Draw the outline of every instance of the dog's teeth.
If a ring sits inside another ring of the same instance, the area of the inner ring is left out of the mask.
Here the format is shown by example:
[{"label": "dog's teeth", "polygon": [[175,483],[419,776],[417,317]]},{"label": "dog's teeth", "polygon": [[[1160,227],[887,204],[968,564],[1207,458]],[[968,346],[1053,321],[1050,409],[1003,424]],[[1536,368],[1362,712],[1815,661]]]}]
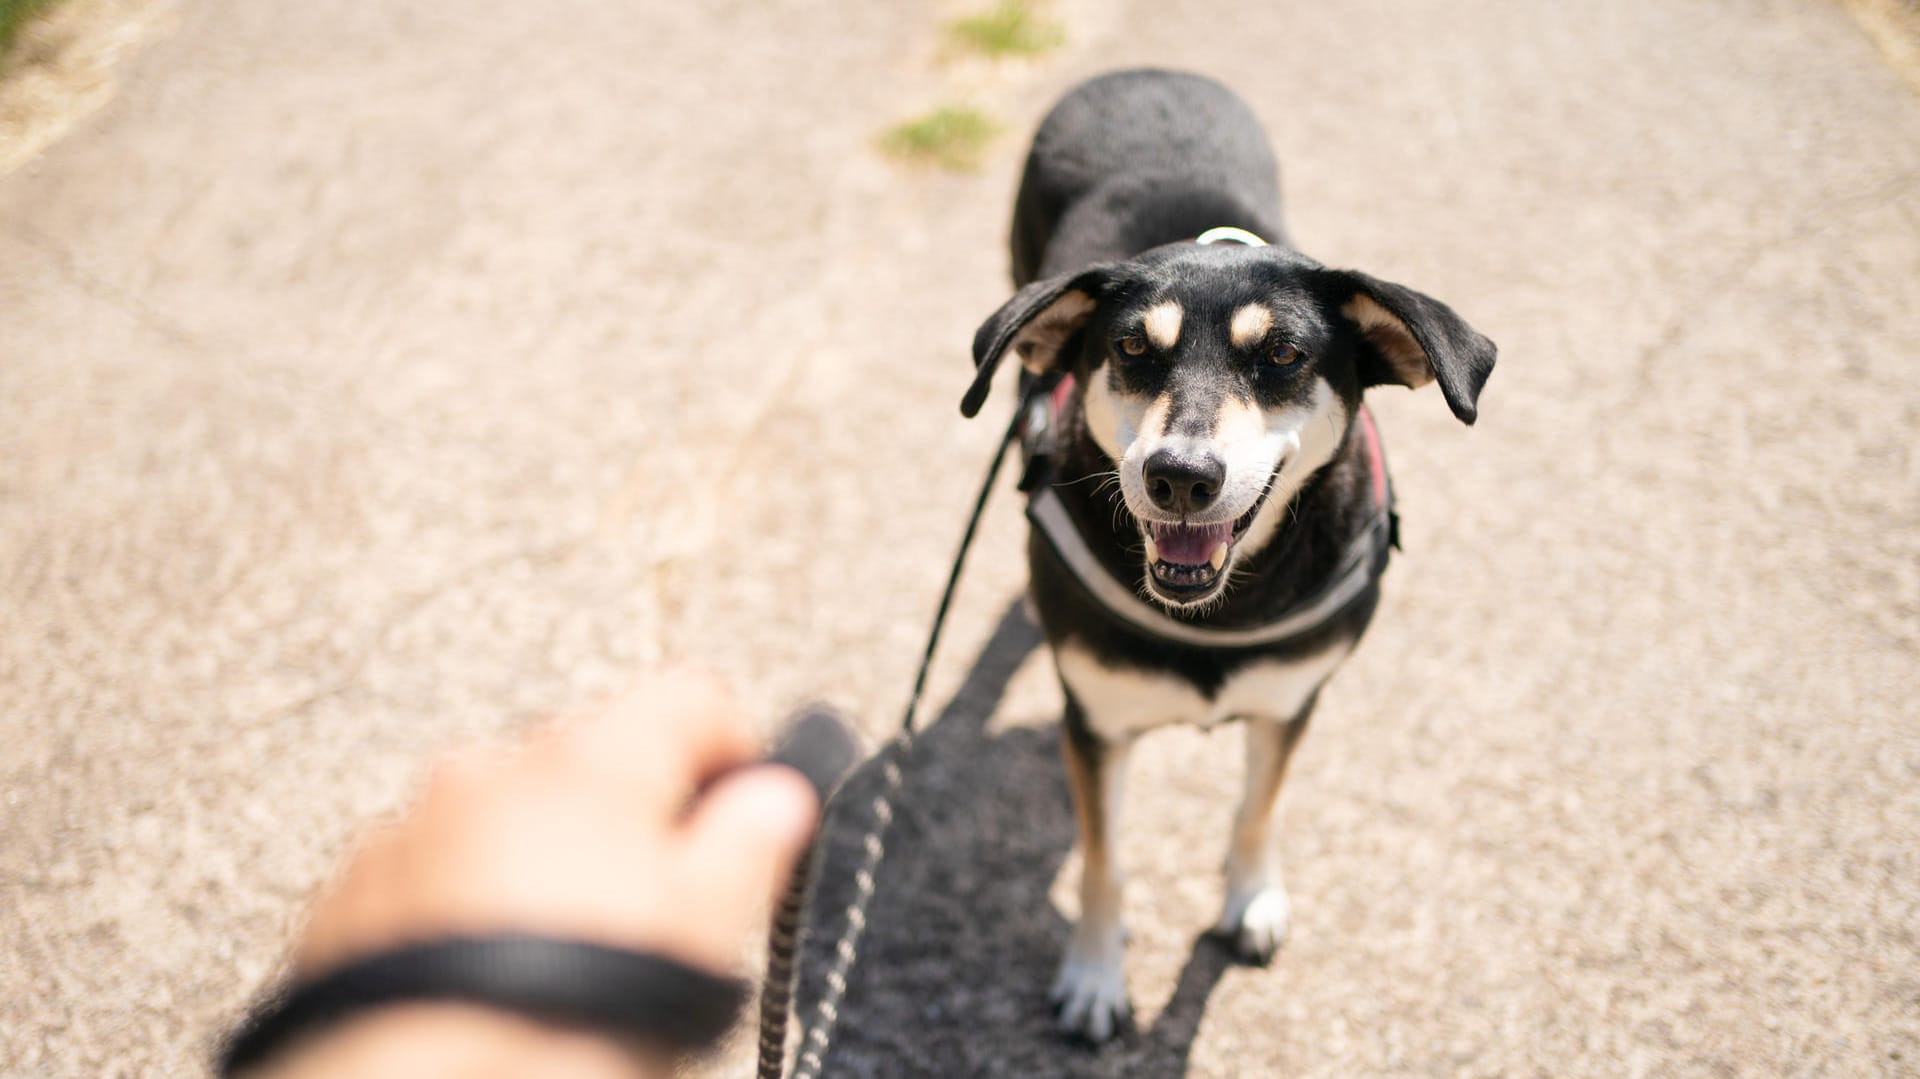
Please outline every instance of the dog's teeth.
[{"label": "dog's teeth", "polygon": [[1157,545],[1150,534],[1145,537],[1145,549],[1147,560],[1150,564],[1159,561],[1159,556]]},{"label": "dog's teeth", "polygon": [[1228,553],[1226,544],[1220,544],[1209,557],[1210,564],[1216,572],[1223,569]]}]

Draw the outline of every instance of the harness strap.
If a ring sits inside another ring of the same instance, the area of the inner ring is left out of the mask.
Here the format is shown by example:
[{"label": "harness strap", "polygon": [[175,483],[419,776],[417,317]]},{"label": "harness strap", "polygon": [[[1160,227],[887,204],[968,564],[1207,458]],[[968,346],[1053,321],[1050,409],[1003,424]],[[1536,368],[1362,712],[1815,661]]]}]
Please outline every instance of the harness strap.
[{"label": "harness strap", "polygon": [[1028,517],[1069,571],[1095,601],[1135,629],[1151,637],[1188,646],[1218,649],[1241,649],[1273,646],[1317,632],[1341,613],[1384,572],[1392,547],[1397,545],[1397,520],[1392,507],[1392,495],[1378,435],[1369,412],[1362,406],[1359,415],[1360,436],[1364,438],[1377,514],[1371,524],[1350,542],[1332,578],[1320,590],[1269,622],[1253,627],[1212,627],[1179,621],[1118,580],[1098,561],[1050,483],[1037,484],[1029,500]]}]

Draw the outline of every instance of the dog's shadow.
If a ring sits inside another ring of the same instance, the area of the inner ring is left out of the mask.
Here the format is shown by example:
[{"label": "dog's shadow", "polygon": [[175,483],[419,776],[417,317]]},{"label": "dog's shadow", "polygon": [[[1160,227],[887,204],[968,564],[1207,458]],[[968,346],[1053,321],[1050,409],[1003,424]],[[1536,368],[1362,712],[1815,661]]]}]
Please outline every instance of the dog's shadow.
[{"label": "dog's shadow", "polygon": [[[1068,1042],[1056,1029],[1046,995],[1069,928],[1049,900],[1048,891],[1075,839],[1075,824],[1058,751],[1058,727],[989,734],[986,727],[1017,667],[1041,643],[1038,631],[1017,602],[1010,606],[955,697],[920,737],[905,770],[905,793],[897,803],[864,933],[822,1070],[830,1076],[1178,1076],[1186,1073],[1189,1051],[1209,996],[1232,960],[1224,946],[1198,937],[1171,999],[1150,1026],[1096,1050]],[[807,943],[803,952],[796,1026],[811,1026],[836,941],[840,938],[873,816],[872,803],[884,786],[878,763],[869,762],[847,780],[826,825]]]}]

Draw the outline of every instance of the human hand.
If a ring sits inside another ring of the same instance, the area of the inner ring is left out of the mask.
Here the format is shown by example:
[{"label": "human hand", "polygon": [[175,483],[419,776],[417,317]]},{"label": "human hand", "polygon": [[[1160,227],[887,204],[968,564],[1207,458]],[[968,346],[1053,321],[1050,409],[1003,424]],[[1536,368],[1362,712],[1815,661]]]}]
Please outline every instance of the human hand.
[{"label": "human hand", "polygon": [[817,821],[818,804],[806,781],[787,768],[746,766],[757,757],[752,731],[728,693],[711,678],[679,671],[655,677],[597,710],[553,721],[513,751],[471,751],[441,763],[406,818],[365,838],[336,886],[319,901],[295,954],[295,976],[307,978],[353,958],[399,944],[458,934],[513,930],[548,934],[652,951],[721,973],[737,967],[742,943],[782,888]]},{"label": "human hand", "polygon": [[[441,764],[404,818],[363,838],[338,881],[323,892],[294,951],[294,978],[304,982],[373,952],[446,937],[522,931],[659,953],[720,974],[737,968],[747,935],[765,926],[766,905],[782,890],[814,828],[820,806],[801,775],[783,767],[751,767],[757,751],[748,725],[729,695],[713,679],[682,672],[654,677],[604,707],[550,722],[515,749],[464,753]],[[527,1073],[582,1076],[665,1075],[670,1059],[475,1006],[422,1004],[391,1007],[348,1023],[281,1061],[274,1075],[490,1076]]]}]

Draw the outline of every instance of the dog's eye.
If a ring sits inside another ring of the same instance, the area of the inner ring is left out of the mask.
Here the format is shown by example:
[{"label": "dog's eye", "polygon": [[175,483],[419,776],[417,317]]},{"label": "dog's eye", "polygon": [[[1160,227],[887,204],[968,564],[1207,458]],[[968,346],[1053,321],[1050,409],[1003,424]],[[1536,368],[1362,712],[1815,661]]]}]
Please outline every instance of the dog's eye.
[{"label": "dog's eye", "polygon": [[1127,356],[1136,358],[1144,356],[1148,351],[1148,344],[1143,337],[1135,336],[1122,338],[1116,343],[1120,352]]},{"label": "dog's eye", "polygon": [[1291,344],[1282,343],[1274,346],[1268,352],[1268,361],[1277,366],[1289,366],[1301,359],[1305,354]]}]

